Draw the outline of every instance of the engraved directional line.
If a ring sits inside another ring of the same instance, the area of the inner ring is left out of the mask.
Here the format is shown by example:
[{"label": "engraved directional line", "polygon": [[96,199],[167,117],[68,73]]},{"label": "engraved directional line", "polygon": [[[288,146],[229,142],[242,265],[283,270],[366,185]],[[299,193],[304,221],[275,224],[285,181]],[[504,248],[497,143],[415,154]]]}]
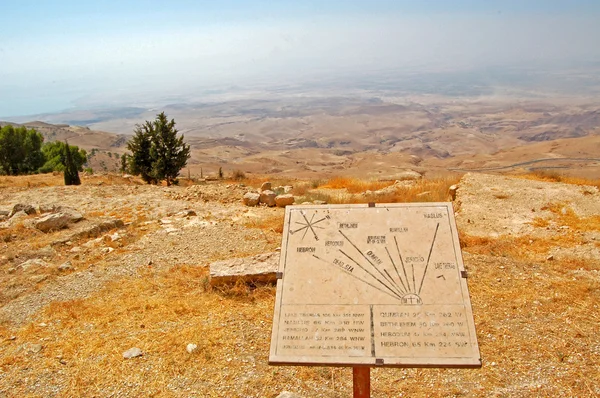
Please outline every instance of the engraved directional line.
[{"label": "engraved directional line", "polygon": [[350,243],[373,268],[385,279],[389,282],[393,284],[394,284],[392,280],[388,279],[388,278],[376,265],[372,263],[368,257],[340,230],[337,231]]},{"label": "engraved directional line", "polygon": [[425,268],[421,281],[418,294],[420,295],[420,294],[424,281],[427,271],[431,256],[437,235],[440,223],[437,223],[433,238],[429,252],[426,265]]},{"label": "engraved directional line", "polygon": [[404,283],[400,275],[396,265],[393,259],[392,258],[390,253],[387,247],[385,249],[392,264],[400,282],[401,282],[402,286],[407,293],[409,290]]},{"label": "engraved directional line", "polygon": [[384,282],[378,278],[360,264],[357,261],[341,250],[339,250],[341,253],[349,259],[360,268],[373,278],[379,283],[387,289],[397,298],[401,298],[401,296]]},{"label": "engraved directional line", "polygon": [[313,254],[313,257],[325,263],[326,264],[331,266],[343,272],[376,289],[379,291],[392,297],[396,299],[400,298],[396,295],[393,295],[377,286],[355,275],[351,272],[349,272],[349,271],[339,267]]},{"label": "engraved directional line", "polygon": [[408,289],[406,290],[411,291],[409,280],[405,266],[400,252],[396,236],[394,236],[394,239],[400,261],[402,266],[403,272],[407,282],[408,288]]},{"label": "engraved directional line", "polygon": [[302,227],[296,230],[290,231],[290,235],[299,232],[304,231],[302,238],[303,240],[309,230],[312,232],[315,239],[317,241],[319,240],[318,236],[315,231],[315,228],[323,229],[325,228],[315,225],[329,218],[329,216],[323,217],[323,218],[313,222],[316,213],[314,213],[309,221],[304,212],[300,212],[305,221],[306,222],[301,222],[295,221],[296,224],[302,225]]}]

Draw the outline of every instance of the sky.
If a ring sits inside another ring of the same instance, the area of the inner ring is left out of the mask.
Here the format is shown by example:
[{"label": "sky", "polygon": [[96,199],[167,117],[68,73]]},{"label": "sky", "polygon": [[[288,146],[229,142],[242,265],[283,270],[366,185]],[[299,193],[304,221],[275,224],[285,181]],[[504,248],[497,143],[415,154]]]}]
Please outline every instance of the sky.
[{"label": "sky", "polygon": [[600,62],[600,1],[522,0],[518,1],[472,0],[363,0],[278,0],[164,1],[118,0],[91,1],[81,0],[0,0],[0,119],[13,116],[54,112],[75,107],[122,105],[152,102],[153,98],[190,92],[200,88],[298,83],[310,78],[312,82],[340,75],[351,77],[383,70],[393,70],[400,74],[417,71],[469,70],[483,67],[555,65]]}]

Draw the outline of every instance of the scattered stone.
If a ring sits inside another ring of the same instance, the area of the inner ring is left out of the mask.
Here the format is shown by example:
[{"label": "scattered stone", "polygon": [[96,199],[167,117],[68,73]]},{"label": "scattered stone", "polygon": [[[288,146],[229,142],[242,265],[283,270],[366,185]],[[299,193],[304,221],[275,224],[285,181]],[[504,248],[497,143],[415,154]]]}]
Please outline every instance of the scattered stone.
[{"label": "scattered stone", "polygon": [[243,197],[243,201],[244,205],[249,206],[256,206],[259,204],[260,200],[260,195],[259,193],[251,192],[247,192]]},{"label": "scattered stone", "polygon": [[10,211],[2,210],[0,210],[0,217],[4,216],[8,217],[10,213]]},{"label": "scattered stone", "polygon": [[133,347],[126,351],[122,354],[124,359],[129,359],[142,356],[143,354],[142,350],[136,347]]},{"label": "scattered stone", "polygon": [[301,396],[287,391],[284,391],[275,398],[302,398]]},{"label": "scattered stone", "polygon": [[48,275],[34,275],[30,277],[29,280],[34,283],[37,284],[41,283],[48,279]]},{"label": "scattered stone", "polygon": [[314,199],[313,204],[318,205],[323,205],[327,204],[327,202],[322,200],[315,200]]},{"label": "scattered stone", "polygon": [[25,271],[32,269],[43,268],[48,267],[50,264],[41,259],[31,259],[24,262],[17,266],[17,268],[20,268]]},{"label": "scattered stone", "polygon": [[403,181],[411,180],[415,181],[421,179],[423,176],[419,173],[410,169],[399,174],[395,177],[396,180]]},{"label": "scattered stone", "polygon": [[274,207],[276,204],[275,199],[277,195],[276,194],[276,193],[270,190],[265,190],[260,193],[260,203],[263,203],[270,207]]},{"label": "scattered stone", "polygon": [[72,270],[75,268],[71,265],[73,264],[69,261],[66,262],[58,266],[58,270],[64,272],[71,270]]},{"label": "scattered stone", "polygon": [[457,186],[456,184],[449,187],[449,194],[451,198],[452,201],[456,200],[456,196],[458,189],[458,184]]},{"label": "scattered stone", "polygon": [[546,261],[552,261],[554,260],[554,256],[553,255],[549,255],[546,259]]},{"label": "scattered stone", "polygon": [[280,253],[276,252],[271,252],[249,257],[218,261],[210,264],[210,269],[211,285],[215,286],[220,285],[232,284],[241,279],[247,282],[276,283],[276,274],[279,264]]},{"label": "scattered stone", "polygon": [[275,197],[275,202],[278,208],[279,207],[286,207],[286,206],[294,204],[295,199],[293,195],[289,194],[282,194],[284,195],[279,195]]},{"label": "scattered stone", "polygon": [[18,211],[10,216],[8,222],[11,226],[15,224],[19,221],[28,217],[27,213],[23,211]]},{"label": "scattered stone", "polygon": [[80,221],[83,217],[81,214],[73,210],[67,210],[57,213],[52,213],[36,219],[33,223],[34,228],[46,233],[52,231],[60,230],[68,226],[68,224],[73,223]]},{"label": "scattered stone", "polygon": [[30,205],[26,204],[15,204],[11,212],[9,213],[8,217],[11,218],[16,214],[19,212],[23,212],[27,215],[32,215],[37,213],[34,207]]},{"label": "scattered stone", "polygon": [[429,191],[425,191],[416,195],[417,198],[422,198],[427,196],[431,194],[431,192]]},{"label": "scattered stone", "polygon": [[114,252],[114,248],[110,247],[106,247],[101,250],[103,254],[110,254],[113,250]]},{"label": "scattered stone", "polygon": [[39,206],[39,212],[40,214],[51,213],[56,212],[57,208],[57,206],[53,204],[52,205],[46,204],[42,204],[40,205]]},{"label": "scattered stone", "polygon": [[120,228],[124,227],[124,222],[119,219],[108,218],[101,221],[95,224],[91,225],[85,225],[78,229],[71,235],[59,240],[53,242],[52,245],[63,244],[70,241],[75,241],[81,239],[85,239],[97,237],[106,232],[113,229]]},{"label": "scattered stone", "polygon": [[28,351],[30,353],[38,353],[43,349],[43,345],[41,344],[31,344],[30,346],[29,344]]},{"label": "scattered stone", "polygon": [[197,345],[191,343],[186,346],[186,351],[190,354],[192,354],[197,351]]},{"label": "scattered stone", "polygon": [[289,186],[289,185],[287,186],[283,186],[283,189],[285,194],[290,193],[292,192],[293,188],[293,186]]},{"label": "scattered stone", "polygon": [[178,213],[177,216],[182,217],[192,217],[197,215],[195,211],[188,209],[187,209],[183,211]]},{"label": "scattered stone", "polygon": [[261,193],[263,191],[270,191],[272,187],[272,184],[269,182],[265,182],[261,185],[260,189]]}]

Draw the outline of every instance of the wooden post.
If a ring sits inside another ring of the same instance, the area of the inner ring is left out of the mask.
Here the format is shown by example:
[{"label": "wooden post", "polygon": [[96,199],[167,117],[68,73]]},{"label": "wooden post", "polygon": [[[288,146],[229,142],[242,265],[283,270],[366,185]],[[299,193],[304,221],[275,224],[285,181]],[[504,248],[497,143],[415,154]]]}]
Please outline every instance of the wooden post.
[{"label": "wooden post", "polygon": [[370,398],[370,367],[366,366],[357,366],[353,368],[353,398]]}]

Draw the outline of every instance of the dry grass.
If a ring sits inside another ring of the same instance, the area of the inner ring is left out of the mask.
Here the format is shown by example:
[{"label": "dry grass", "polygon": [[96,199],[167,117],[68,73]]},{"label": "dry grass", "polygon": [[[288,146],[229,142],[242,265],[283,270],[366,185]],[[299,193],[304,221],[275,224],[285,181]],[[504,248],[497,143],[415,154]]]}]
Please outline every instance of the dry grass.
[{"label": "dry grass", "polygon": [[[0,188],[14,187],[19,188],[33,188],[53,186],[64,186],[64,179],[62,174],[58,173],[49,173],[47,174],[38,174],[23,176],[0,176]],[[145,183],[138,177],[124,178],[120,175],[111,173],[103,174],[86,175],[80,173],[82,185],[141,185]]]},{"label": "dry grass", "polygon": [[[209,289],[206,269],[182,264],[160,271],[148,268],[139,275],[115,281],[93,297],[51,304],[40,319],[46,326],[33,323],[17,331],[0,328],[2,343],[0,390],[9,386],[14,396],[37,396],[33,380],[45,380],[63,390],[60,396],[107,396],[125,391],[132,396],[187,396],[191,394],[209,397],[274,397],[286,389],[308,397],[348,397],[351,393],[351,370],[346,368],[336,369],[317,367],[268,367],[267,362],[275,288],[237,286],[221,292]],[[571,276],[569,269],[553,264],[549,267],[490,258],[490,264],[469,259],[470,285],[479,341],[484,364],[481,370],[419,369],[372,369],[372,393],[374,397],[396,396],[400,392],[407,395],[440,397],[444,396],[595,396],[597,388],[595,381],[600,375],[592,351],[598,349],[596,330],[599,312],[597,308],[599,282],[587,278]],[[134,346],[142,349],[144,357],[124,361],[121,353]],[[37,354],[16,348],[39,342],[45,347]],[[184,350],[188,343],[198,344],[198,351],[190,355]],[[14,334],[17,340],[6,340]]]},{"label": "dry grass", "polygon": [[[36,320],[19,329],[0,324],[0,396],[130,396],[275,397],[285,389],[306,397],[351,397],[352,377],[350,368],[300,367],[272,367],[267,365],[275,289],[268,286],[251,287],[241,283],[224,290],[210,289],[207,268],[176,262],[164,268],[143,267],[136,274],[115,280],[89,297],[49,304]],[[546,206],[553,216],[552,221],[570,228],[547,238],[521,237],[486,238],[461,235],[483,367],[476,370],[435,369],[375,369],[371,371],[372,397],[408,396],[529,397],[600,397],[600,341],[596,335],[600,317],[600,283],[597,277],[600,264],[580,258],[561,258],[546,262],[546,255],[554,248],[572,248],[582,243],[581,230],[600,231],[599,217],[581,218],[561,202]],[[415,186],[402,188],[389,199],[400,198],[404,201],[446,200],[447,190],[456,180],[419,181]],[[283,226],[283,209],[256,209],[259,217],[246,220],[245,226],[261,229],[269,239],[279,239]],[[141,232],[145,209],[134,208],[127,210],[134,221],[127,231],[135,239]],[[139,347],[145,354],[139,358],[124,360],[121,353],[132,347]],[[21,245],[32,243],[17,229],[8,237]],[[537,218],[532,224],[544,228],[551,224],[549,219]],[[198,350],[189,355],[184,348],[189,343],[198,344]],[[41,344],[44,348],[37,353],[32,350],[34,344]]]},{"label": "dry grass", "polygon": [[283,210],[276,209],[276,214],[272,214],[264,215],[258,218],[250,218],[245,221],[243,225],[247,228],[256,228],[271,231],[280,234],[283,232],[283,228],[284,220]]},{"label": "dry grass", "polygon": [[557,218],[557,222],[562,226],[568,226],[569,228],[587,232],[588,231],[600,231],[600,215],[597,215],[589,217],[579,217],[568,204],[561,202],[551,203],[541,209],[544,210],[548,210],[555,214]]},{"label": "dry grass", "polygon": [[336,177],[328,180],[321,188],[336,189],[346,189],[350,193],[362,193],[368,190],[374,191],[382,189],[387,187],[393,185],[394,181],[378,181],[374,180],[370,181],[353,178],[345,177]]},{"label": "dry grass", "polygon": [[594,186],[600,189],[600,179],[596,180],[587,179],[583,178],[564,175],[557,172],[547,171],[537,171],[532,173],[521,175],[515,177],[539,181],[550,182],[559,182],[568,184],[590,186]]}]

